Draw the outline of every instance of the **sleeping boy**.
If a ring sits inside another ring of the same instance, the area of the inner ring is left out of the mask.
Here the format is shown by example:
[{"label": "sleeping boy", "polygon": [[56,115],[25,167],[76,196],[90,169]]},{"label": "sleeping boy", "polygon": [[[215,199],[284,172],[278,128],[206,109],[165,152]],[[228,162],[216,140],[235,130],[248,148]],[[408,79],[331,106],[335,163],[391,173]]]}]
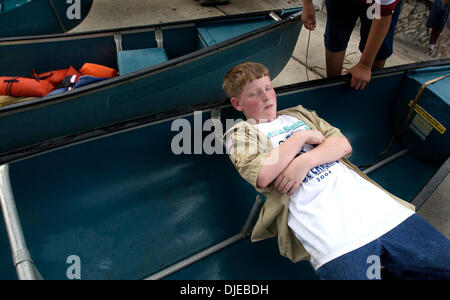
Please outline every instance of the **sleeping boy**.
[{"label": "sleeping boy", "polygon": [[351,145],[338,129],[332,126],[312,112],[300,106],[277,112],[277,98],[267,68],[261,64],[249,62],[235,66],[225,76],[223,87],[234,108],[245,115],[246,120],[235,125],[225,134],[227,149],[232,162],[242,177],[267,198],[252,233],[252,242],[277,236],[280,253],[295,262],[308,259],[321,279],[368,279],[368,258],[376,256],[387,270],[400,278],[450,279],[450,241],[414,212],[414,207],[384,190],[366,176],[346,159],[352,152]]}]

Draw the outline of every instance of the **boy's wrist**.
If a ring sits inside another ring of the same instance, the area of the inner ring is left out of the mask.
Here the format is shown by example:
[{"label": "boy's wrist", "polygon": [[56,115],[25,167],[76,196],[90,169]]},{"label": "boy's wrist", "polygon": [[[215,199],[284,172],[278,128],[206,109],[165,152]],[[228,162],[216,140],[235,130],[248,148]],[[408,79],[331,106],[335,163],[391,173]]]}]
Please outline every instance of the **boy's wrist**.
[{"label": "boy's wrist", "polygon": [[297,131],[292,137],[296,139],[296,147],[297,151],[300,151],[301,147],[306,143],[308,136],[308,132],[305,130],[301,130],[303,131]]},{"label": "boy's wrist", "polygon": [[295,159],[297,161],[295,162],[299,164],[304,168],[311,169],[315,167],[313,158],[311,154],[312,153],[307,152],[300,155]]}]

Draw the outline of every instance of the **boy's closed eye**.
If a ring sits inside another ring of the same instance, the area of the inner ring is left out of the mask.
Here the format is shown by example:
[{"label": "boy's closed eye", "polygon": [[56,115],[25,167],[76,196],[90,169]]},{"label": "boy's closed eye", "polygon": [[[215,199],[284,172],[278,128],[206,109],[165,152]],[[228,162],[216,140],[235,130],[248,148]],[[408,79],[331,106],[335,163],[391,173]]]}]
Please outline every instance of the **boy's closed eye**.
[{"label": "boy's closed eye", "polygon": [[[246,95],[249,97],[253,97],[258,96],[262,94],[262,89],[260,90],[256,90],[251,92]],[[273,90],[273,87],[271,86],[267,86],[264,88],[265,92],[269,92]]]}]

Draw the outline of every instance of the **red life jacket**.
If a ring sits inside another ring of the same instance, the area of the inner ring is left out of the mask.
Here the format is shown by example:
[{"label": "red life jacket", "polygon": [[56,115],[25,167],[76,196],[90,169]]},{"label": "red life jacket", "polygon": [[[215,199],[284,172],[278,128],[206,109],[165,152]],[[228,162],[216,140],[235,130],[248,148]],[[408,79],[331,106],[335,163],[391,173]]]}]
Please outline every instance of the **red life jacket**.
[{"label": "red life jacket", "polygon": [[16,97],[43,97],[52,91],[54,87],[50,82],[42,78],[36,77],[32,78],[26,77],[0,77],[0,95],[4,95]]},{"label": "red life jacket", "polygon": [[81,69],[80,70],[81,75],[88,75],[101,78],[109,78],[116,77],[118,74],[117,70],[104,66],[96,64],[90,63],[85,63]]},{"label": "red life jacket", "polygon": [[0,95],[4,95],[16,97],[43,97],[55,89],[55,87],[61,84],[67,76],[71,76],[75,75],[78,77],[82,75],[88,75],[103,78],[108,78],[117,76],[118,74],[116,70],[105,66],[91,63],[85,63],[79,73],[72,65],[70,68],[46,72],[38,75],[34,69],[32,77],[0,77]]},{"label": "red life jacket", "polygon": [[43,97],[54,90],[55,86],[61,84],[66,76],[70,76],[75,75],[80,76],[80,73],[76,69],[71,66],[70,68],[46,72],[38,75],[34,69],[32,77],[0,77],[0,95],[4,95],[16,97]]},{"label": "red life jacket", "polygon": [[66,76],[70,76],[75,75],[80,76],[80,73],[72,66],[71,65],[68,69],[64,69],[52,71],[44,73],[37,75],[39,78],[44,78],[56,87],[57,86],[62,83],[62,82]]}]

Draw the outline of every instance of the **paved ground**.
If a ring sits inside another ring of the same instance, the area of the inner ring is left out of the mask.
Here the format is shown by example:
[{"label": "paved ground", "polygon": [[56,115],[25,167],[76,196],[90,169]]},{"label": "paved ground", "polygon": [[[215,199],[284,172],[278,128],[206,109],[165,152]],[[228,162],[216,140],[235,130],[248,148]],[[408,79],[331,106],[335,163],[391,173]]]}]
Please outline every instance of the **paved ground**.
[{"label": "paved ground", "polygon": [[[81,25],[72,31],[82,31],[150,24],[171,21],[192,19],[263,10],[301,6],[302,1],[296,0],[231,0],[231,4],[209,7],[202,7],[197,0],[135,0],[131,1],[115,0],[95,0],[90,13]],[[427,220],[448,237],[450,237],[450,175],[446,178],[419,212]],[[306,47],[308,36],[308,31],[303,29],[291,59],[285,68],[274,80],[274,85],[279,86],[307,80]],[[325,56],[323,44],[323,38],[326,16],[324,10],[317,13],[317,29],[311,33],[308,61],[308,75],[310,80],[325,77]],[[395,45],[395,53],[387,62],[387,66],[401,65],[402,64],[429,60],[428,56],[420,49],[414,46],[408,45],[396,40]],[[348,47],[346,69],[352,66],[358,61],[360,54],[358,49],[359,33],[355,29]],[[322,0],[313,0],[319,6]]]}]

